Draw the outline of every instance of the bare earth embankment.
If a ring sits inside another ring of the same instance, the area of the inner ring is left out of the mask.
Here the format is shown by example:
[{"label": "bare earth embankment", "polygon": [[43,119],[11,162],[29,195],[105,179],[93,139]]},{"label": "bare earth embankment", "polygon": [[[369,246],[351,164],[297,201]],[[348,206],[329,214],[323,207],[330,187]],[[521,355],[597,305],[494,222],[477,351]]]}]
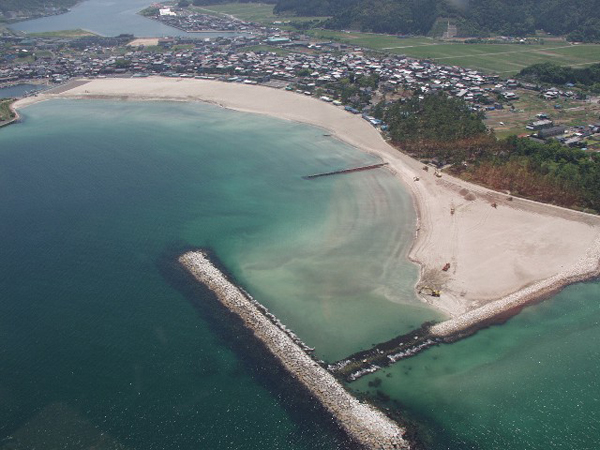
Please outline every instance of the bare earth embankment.
[{"label": "bare earth embankment", "polygon": [[[439,178],[430,171],[422,171],[422,164],[391,147],[371,125],[361,118],[332,105],[309,97],[270,88],[205,80],[162,78],[141,79],[104,79],[92,81],[57,94],[47,93],[19,102],[17,108],[47,98],[103,98],[144,100],[204,101],[236,110],[257,113],[319,126],[326,129],[338,138],[364,151],[379,155],[389,165],[389,169],[408,186],[413,195],[418,213],[415,241],[409,257],[422,267],[419,284],[438,288],[442,291],[440,298],[424,296],[422,300],[445,312],[451,320],[438,325],[430,331],[443,336],[472,327],[481,321],[515,312],[519,307],[573,282],[587,279],[599,275],[600,241],[600,217],[507,196],[446,175]],[[441,270],[448,262],[451,267],[446,271]]]}]

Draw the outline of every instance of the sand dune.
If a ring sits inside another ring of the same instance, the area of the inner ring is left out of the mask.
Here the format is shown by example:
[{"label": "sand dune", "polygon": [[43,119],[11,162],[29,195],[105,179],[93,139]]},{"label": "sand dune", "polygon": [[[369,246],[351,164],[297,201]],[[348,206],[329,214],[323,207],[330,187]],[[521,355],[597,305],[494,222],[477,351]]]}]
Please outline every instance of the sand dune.
[{"label": "sand dune", "polygon": [[[436,177],[431,169],[425,173],[422,164],[391,147],[372,126],[360,117],[314,98],[271,88],[205,80],[162,78],[155,77],[142,79],[99,79],[56,94],[51,92],[20,101],[17,108],[46,98],[110,98],[144,100],[202,101],[241,111],[252,112],[314,125],[327,129],[339,139],[364,151],[376,154],[389,164],[389,168],[412,192],[419,218],[410,258],[422,267],[420,283],[441,289],[441,298],[421,297],[424,301],[455,318],[471,311],[469,317],[477,317],[477,310],[487,317],[527,302],[547,291],[549,283],[556,289],[565,284],[598,275],[600,248],[600,218],[558,207],[510,197],[443,174],[441,178]],[[450,262],[450,268],[446,273],[441,267]]]}]

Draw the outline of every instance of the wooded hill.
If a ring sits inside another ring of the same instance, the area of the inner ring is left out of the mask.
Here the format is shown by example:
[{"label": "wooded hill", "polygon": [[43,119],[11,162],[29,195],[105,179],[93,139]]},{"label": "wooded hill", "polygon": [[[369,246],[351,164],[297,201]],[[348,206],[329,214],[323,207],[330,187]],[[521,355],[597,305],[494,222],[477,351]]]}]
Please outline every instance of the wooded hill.
[{"label": "wooded hill", "polygon": [[600,0],[277,0],[274,11],[278,13],[294,13],[304,16],[333,16],[324,26],[336,29],[357,29],[374,32],[427,35],[438,19],[450,19],[457,24],[460,36],[485,36],[491,34],[522,36],[535,33],[536,30],[543,30],[555,35],[568,35],[571,40],[577,41],[600,42]]}]

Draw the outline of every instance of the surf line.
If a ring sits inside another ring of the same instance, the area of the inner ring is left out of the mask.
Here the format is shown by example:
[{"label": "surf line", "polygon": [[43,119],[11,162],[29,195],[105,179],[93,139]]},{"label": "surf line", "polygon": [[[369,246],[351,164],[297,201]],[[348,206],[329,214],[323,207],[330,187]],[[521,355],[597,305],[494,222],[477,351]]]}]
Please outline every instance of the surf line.
[{"label": "surf line", "polygon": [[218,299],[227,309],[236,314],[282,365],[289,374],[303,385],[320,404],[327,410],[350,439],[366,449],[373,450],[412,449],[411,443],[405,438],[406,430],[371,405],[361,402],[349,393],[336,378],[310,356],[311,349],[305,345],[282,324],[266,314],[266,308],[229,280],[209,259],[207,252],[197,250],[187,252],[178,257],[178,261],[191,275],[194,279],[203,284],[215,294]]}]

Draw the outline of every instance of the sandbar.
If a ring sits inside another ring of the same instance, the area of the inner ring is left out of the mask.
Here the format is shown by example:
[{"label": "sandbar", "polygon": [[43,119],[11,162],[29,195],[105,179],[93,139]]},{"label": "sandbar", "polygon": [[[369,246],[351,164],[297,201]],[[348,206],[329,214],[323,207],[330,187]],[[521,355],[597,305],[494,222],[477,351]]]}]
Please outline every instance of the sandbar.
[{"label": "sandbar", "polygon": [[[377,155],[388,164],[388,169],[411,191],[417,213],[415,240],[408,257],[420,267],[420,278],[415,288],[425,285],[441,290],[441,297],[419,295],[420,299],[446,314],[450,320],[431,330],[443,335],[471,327],[479,321],[512,311],[576,281],[589,279],[600,275],[600,217],[551,205],[514,197],[463,181],[444,173],[438,178],[432,169],[423,170],[423,164],[392,147],[374,127],[360,117],[333,105],[305,95],[262,86],[206,80],[150,77],[124,79],[109,78],[92,80],[84,84],[75,82],[70,89],[63,89],[58,93],[50,91],[17,102],[14,107],[21,108],[35,102],[52,98],[184,101],[201,101],[240,111],[262,114],[321,127],[339,139],[363,151]],[[449,270],[441,270],[449,263]]]}]

